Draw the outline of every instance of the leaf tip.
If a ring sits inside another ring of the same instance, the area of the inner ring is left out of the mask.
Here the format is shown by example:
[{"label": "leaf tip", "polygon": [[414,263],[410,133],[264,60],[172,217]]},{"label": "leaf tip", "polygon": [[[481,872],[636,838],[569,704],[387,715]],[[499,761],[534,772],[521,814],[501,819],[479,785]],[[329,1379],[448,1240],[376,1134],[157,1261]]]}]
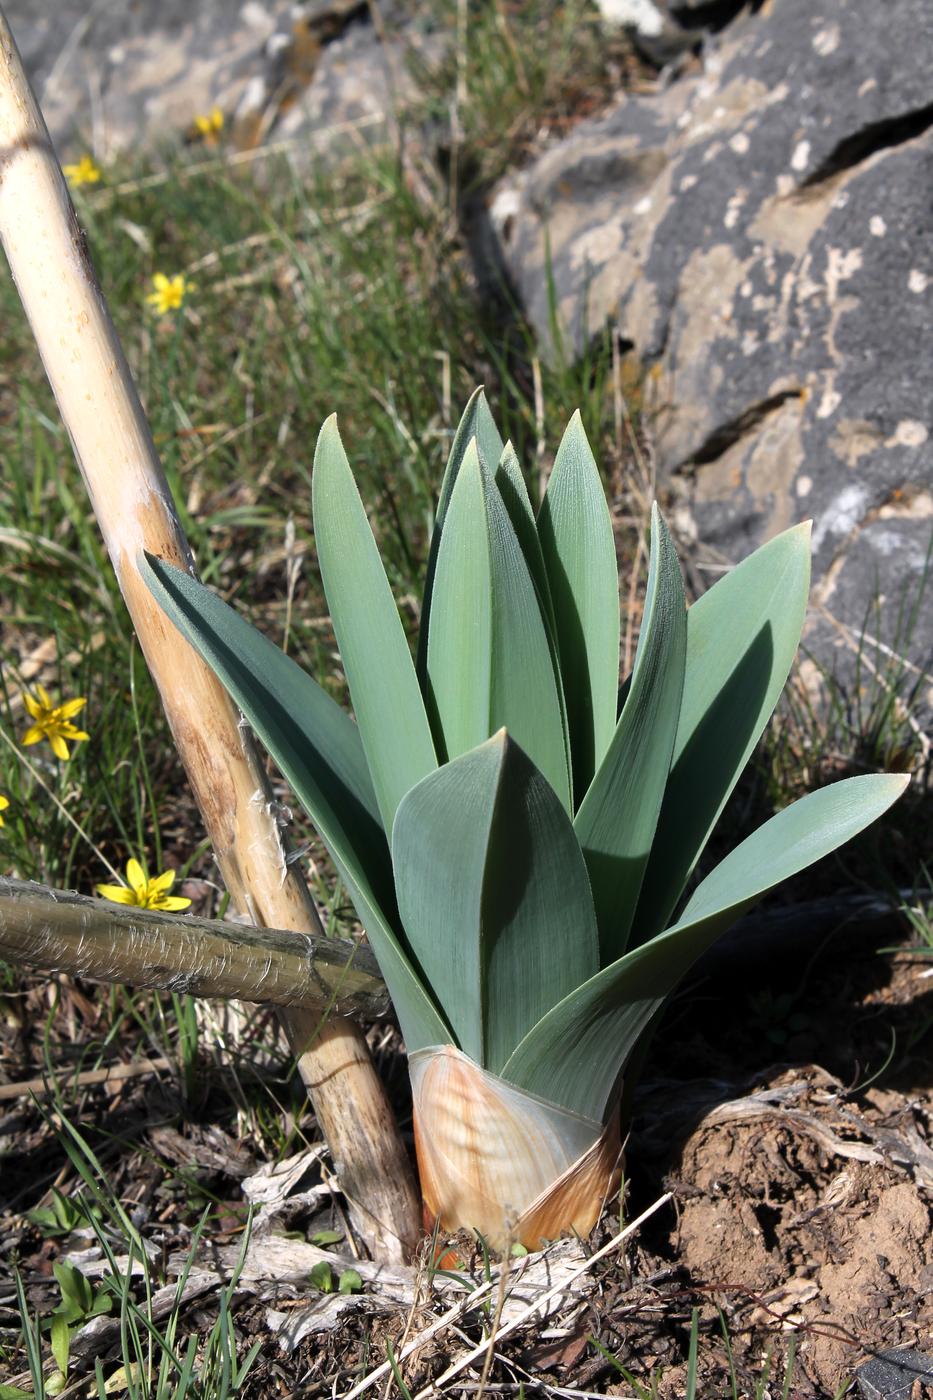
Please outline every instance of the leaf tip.
[{"label": "leaf tip", "polygon": [[809,553],[813,524],[813,519],[807,519],[790,528],[786,531],[787,535],[795,538]]}]

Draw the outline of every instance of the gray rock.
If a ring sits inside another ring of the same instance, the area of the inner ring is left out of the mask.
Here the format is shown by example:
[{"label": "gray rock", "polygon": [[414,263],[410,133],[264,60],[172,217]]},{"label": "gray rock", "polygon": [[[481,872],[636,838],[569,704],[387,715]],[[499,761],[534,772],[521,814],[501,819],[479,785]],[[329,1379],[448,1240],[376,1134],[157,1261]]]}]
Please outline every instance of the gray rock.
[{"label": "gray rock", "polygon": [[314,136],[313,149],[384,138],[394,105],[410,95],[410,81],[398,36],[383,45],[368,22],[366,0],[313,0],[299,5],[290,0],[196,0],[138,0],[126,5],[84,0],[11,0],[5,10],[61,157],[90,149],[103,162],[123,151],[145,148],[190,133],[195,115],[219,107],[226,117],[225,138],[242,150],[267,140]]},{"label": "gray rock", "polygon": [[272,96],[281,104],[273,130],[278,139],[296,139],[305,135],[314,137],[314,154],[334,153],[393,137],[393,119],[399,116],[418,94],[409,59],[416,52],[423,61],[438,61],[445,41],[442,35],[421,33],[413,24],[392,24],[383,41],[367,20],[359,20],[349,24],[320,51],[312,81],[296,92],[292,102],[282,104],[279,98],[280,88],[271,87]]},{"label": "gray rock", "polygon": [[652,64],[662,67],[675,61],[697,44],[697,36],[680,27],[672,18],[665,0],[596,0],[596,4],[604,22],[610,28],[624,28],[631,34],[637,49]]},{"label": "gray rock", "polygon": [[[489,210],[507,270],[545,347],[550,345],[546,260],[548,238],[562,332],[574,351],[610,317],[647,367],[658,468],[689,503],[696,534],[713,562],[731,562],[794,521],[813,515],[818,653],[823,662],[854,653],[872,599],[881,595],[884,639],[891,646],[900,598],[922,586],[933,525],[933,382],[923,369],[933,350],[933,95],[933,10],[926,0],[776,0],[765,12],[738,20],[706,58],[705,72],[651,96],[624,99],[605,119],[584,123],[528,170],[496,191]],[[931,584],[911,646],[914,664],[928,665],[933,612]]]},{"label": "gray rock", "polygon": [[594,0],[606,27],[627,29],[640,56],[657,68],[668,70],[668,76],[675,72],[709,32],[718,31],[755,0]]},{"label": "gray rock", "polygon": [[860,1367],[856,1374],[860,1394],[863,1400],[912,1400],[918,1382],[925,1388],[933,1385],[933,1358],[915,1350],[901,1348],[883,1352]]},{"label": "gray rock", "polygon": [[226,0],[142,0],[117,5],[108,0],[9,0],[4,9],[58,150],[64,155],[91,148],[100,160],[189,129],[194,116],[217,105],[229,115],[249,82],[265,65],[265,45],[290,11],[290,0],[248,0],[243,5]]}]

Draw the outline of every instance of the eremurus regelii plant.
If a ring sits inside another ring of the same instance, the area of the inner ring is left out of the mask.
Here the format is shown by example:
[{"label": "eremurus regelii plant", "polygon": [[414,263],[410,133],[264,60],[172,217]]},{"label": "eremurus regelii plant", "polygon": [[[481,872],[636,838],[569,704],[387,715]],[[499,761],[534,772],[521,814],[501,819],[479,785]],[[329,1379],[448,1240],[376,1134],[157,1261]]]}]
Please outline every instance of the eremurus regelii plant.
[{"label": "eremurus regelii plant", "polygon": [[427,1220],[479,1230],[496,1248],[515,1240],[531,1248],[569,1228],[587,1234],[619,1175],[618,1094],[625,1065],[666,999],[698,956],[767,891],[832,850],[874,820],[905,788],[903,776],[872,775],[844,780],[805,797],[756,830],[684,897],[709,835],[776,704],[798,645],[809,585],[809,527],[795,526],[754,552],[688,610],[675,551],[657,506],[652,513],[649,577],[634,668],[619,691],[619,592],[613,535],[599,475],[578,414],[566,431],[537,517],[512,447],[502,441],[480,390],[460,420],[441,488],[414,660],[333,418],[320,431],[311,486],[317,552],[355,720],[273,644],[188,574],[149,555],[143,574],[162,607],[220,677],[302,800],[346,885],[391,991],[410,1059],[416,1143]]}]

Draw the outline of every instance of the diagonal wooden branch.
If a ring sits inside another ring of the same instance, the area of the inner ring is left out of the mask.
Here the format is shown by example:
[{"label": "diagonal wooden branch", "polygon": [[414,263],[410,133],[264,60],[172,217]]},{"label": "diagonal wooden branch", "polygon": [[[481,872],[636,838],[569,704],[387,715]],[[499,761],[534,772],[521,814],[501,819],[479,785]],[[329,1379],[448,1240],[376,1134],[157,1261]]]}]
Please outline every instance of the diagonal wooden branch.
[{"label": "diagonal wooden branch", "polygon": [[[321,931],[313,904],[295,866],[287,864],[269,787],[251,736],[218,681],[157,608],[139,577],[136,561],[144,549],[192,571],[193,564],[123,351],[113,326],[44,123],[27,80],[5,16],[0,9],[0,236],[138,637],[157,686],[225,882],[237,906],[259,926]],[[281,1014],[350,1207],[351,1220],[371,1250],[385,1258],[400,1258],[419,1238],[418,1203],[411,1168],[359,1026],[347,1020],[293,1009]]]},{"label": "diagonal wooden branch", "polygon": [[352,941],[292,931],[256,928],[231,921],[209,920],[120,905],[38,885],[0,877],[0,959],[30,968],[103,982],[166,990],[198,996],[239,999],[314,1012],[373,1019],[385,1016],[391,1009],[387,991],[371,950]]}]

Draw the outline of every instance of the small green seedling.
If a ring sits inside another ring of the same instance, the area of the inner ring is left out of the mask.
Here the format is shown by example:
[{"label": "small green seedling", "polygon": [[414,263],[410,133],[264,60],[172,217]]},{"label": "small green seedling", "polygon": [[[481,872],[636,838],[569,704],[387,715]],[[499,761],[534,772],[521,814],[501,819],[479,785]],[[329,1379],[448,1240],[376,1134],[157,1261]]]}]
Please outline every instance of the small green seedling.
[{"label": "small green seedling", "polygon": [[39,1229],[46,1238],[54,1238],[68,1235],[87,1224],[91,1218],[100,1220],[102,1214],[99,1207],[92,1203],[87,1203],[81,1199],[71,1200],[55,1188],[52,1188],[52,1205],[39,1207],[27,1213],[26,1218]]},{"label": "small green seedling", "polygon": [[326,1294],[337,1293],[347,1295],[363,1292],[363,1281],[359,1273],[352,1269],[345,1270],[337,1277],[328,1261],[321,1260],[310,1270],[309,1279],[312,1285],[322,1293]]},{"label": "small green seedling", "polygon": [[93,1317],[110,1312],[113,1305],[113,1295],[106,1282],[96,1291],[90,1282],[77,1268],[62,1261],[53,1263],[53,1270],[62,1298],[42,1325],[51,1331],[50,1343],[53,1357],[63,1380],[67,1380],[69,1363],[71,1336],[76,1327],[83,1325]]}]

